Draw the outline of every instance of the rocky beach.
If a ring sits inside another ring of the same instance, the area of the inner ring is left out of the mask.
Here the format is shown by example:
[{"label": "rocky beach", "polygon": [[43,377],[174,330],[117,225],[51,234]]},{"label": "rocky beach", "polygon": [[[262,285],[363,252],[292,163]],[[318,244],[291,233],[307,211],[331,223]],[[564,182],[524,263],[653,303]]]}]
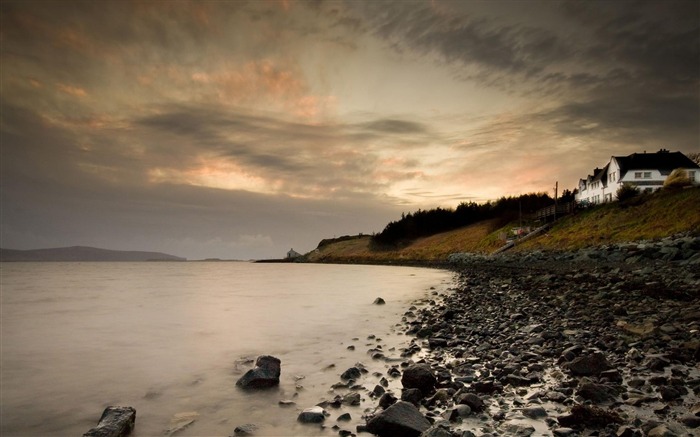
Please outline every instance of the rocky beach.
[{"label": "rocky beach", "polygon": [[[392,354],[379,345],[367,351],[372,363],[383,363],[385,372],[369,372],[362,363],[345,371],[330,391],[336,398],[318,403],[321,408],[311,421],[343,436],[368,433],[383,436],[469,437],[474,436],[698,436],[700,421],[700,239],[687,234],[660,240],[611,245],[568,252],[539,252],[493,255],[455,254],[449,259],[458,276],[456,286],[444,292],[434,291],[430,298],[415,303],[404,315],[400,327],[410,338],[405,348]],[[364,422],[351,429],[347,413],[357,414],[362,407]],[[302,422],[312,416],[300,415]]]}]

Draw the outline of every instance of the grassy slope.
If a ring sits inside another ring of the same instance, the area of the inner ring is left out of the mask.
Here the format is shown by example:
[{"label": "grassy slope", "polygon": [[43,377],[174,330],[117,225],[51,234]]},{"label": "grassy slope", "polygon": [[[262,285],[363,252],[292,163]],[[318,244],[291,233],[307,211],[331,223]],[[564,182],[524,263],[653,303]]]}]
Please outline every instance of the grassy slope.
[{"label": "grassy slope", "polygon": [[[567,250],[610,243],[648,239],[655,239],[683,232],[700,233],[700,187],[673,192],[663,192],[644,197],[637,204],[625,206],[615,203],[580,212],[572,216],[562,219],[545,234],[516,246],[513,251],[544,250]],[[370,249],[370,236],[330,244],[308,254],[309,262],[343,262],[376,263],[423,261],[443,261],[452,252],[472,252],[489,253],[502,246],[496,235],[510,229],[511,225],[495,230],[495,221],[486,221],[459,229],[416,240],[406,248],[384,251]]]},{"label": "grassy slope", "polygon": [[657,239],[683,232],[700,233],[700,187],[676,192],[660,192],[654,195],[641,198],[643,201],[624,207],[617,203],[609,204],[573,215],[560,221],[545,235],[523,243],[515,250],[566,250],[611,243],[649,239]]}]

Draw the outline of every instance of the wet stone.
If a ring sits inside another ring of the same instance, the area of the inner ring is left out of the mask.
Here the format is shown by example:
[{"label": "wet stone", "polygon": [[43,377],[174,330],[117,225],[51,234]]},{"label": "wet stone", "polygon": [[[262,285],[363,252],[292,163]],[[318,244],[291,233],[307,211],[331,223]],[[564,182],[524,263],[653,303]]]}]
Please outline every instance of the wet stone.
[{"label": "wet stone", "polygon": [[326,417],[328,414],[322,407],[318,406],[314,406],[306,409],[301,412],[296,420],[302,423],[320,423],[324,422]]}]

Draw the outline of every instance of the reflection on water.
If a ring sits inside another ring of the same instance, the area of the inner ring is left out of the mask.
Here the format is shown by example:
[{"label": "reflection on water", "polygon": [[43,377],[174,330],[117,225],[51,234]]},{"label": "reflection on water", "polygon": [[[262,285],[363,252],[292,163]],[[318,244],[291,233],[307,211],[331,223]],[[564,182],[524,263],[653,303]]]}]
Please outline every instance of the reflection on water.
[{"label": "reflection on water", "polygon": [[[415,268],[289,264],[191,263],[2,263],[1,287],[1,435],[80,435],[93,426],[107,405],[129,405],[137,408],[136,436],[161,435],[184,416],[195,421],[175,434],[179,436],[230,436],[237,425],[257,423],[261,435],[324,435],[320,428],[296,425],[298,411],[335,395],[327,391],[344,370],[360,360],[381,370],[389,364],[373,361],[364,352],[378,341],[366,338],[374,333],[387,348],[401,344],[405,339],[391,330],[413,299],[424,297],[432,286],[447,288],[452,277],[449,272]],[[237,390],[234,383],[251,365],[242,358],[268,353],[283,360],[280,388],[252,393]],[[294,399],[295,406],[284,408],[277,404],[282,399]],[[350,411],[356,422],[362,414],[362,405]],[[371,305],[378,295],[386,299],[386,306]],[[346,348],[353,343],[355,352]]]}]

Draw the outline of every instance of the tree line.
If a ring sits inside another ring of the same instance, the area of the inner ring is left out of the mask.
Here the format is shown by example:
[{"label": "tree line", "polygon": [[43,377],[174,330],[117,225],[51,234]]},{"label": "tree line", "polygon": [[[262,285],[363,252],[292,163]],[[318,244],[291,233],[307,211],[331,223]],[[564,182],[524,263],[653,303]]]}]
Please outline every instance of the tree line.
[{"label": "tree line", "polygon": [[[495,201],[491,201],[481,204],[473,202],[464,202],[455,208],[438,208],[427,210],[419,210],[412,213],[402,214],[401,219],[388,223],[383,231],[372,236],[373,243],[379,246],[397,246],[419,238],[424,237],[470,225],[485,220],[498,219],[498,225],[502,226],[517,219],[521,214],[525,216],[533,213],[542,208],[552,205],[554,201],[547,193],[531,193],[513,197],[503,197]],[[565,193],[573,197],[572,193]],[[559,200],[566,200],[564,196]]]}]

